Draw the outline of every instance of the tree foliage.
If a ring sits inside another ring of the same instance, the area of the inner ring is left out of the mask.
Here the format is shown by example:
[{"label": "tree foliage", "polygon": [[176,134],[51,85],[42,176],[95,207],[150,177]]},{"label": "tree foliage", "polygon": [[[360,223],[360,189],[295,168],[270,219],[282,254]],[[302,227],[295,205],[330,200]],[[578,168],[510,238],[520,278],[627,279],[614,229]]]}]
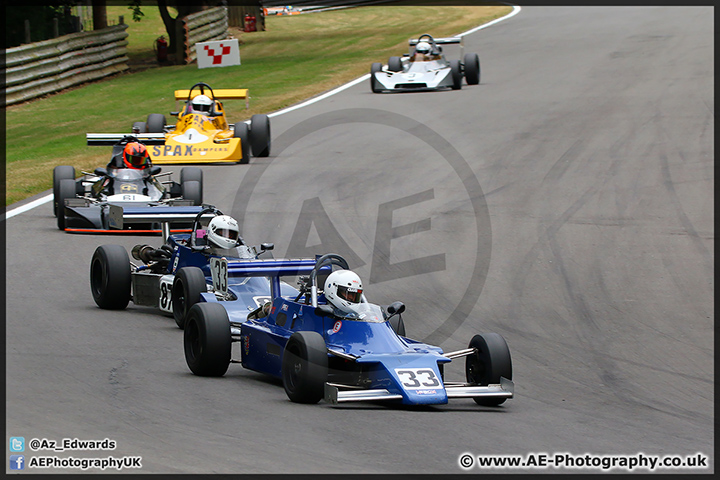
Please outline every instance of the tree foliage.
[{"label": "tree foliage", "polygon": [[44,5],[37,5],[29,4],[8,6],[4,8],[5,14],[5,34],[3,38],[3,48],[15,47],[25,43],[25,21],[29,21],[31,42],[36,42],[54,38],[54,32],[53,19],[58,18],[58,34],[63,35],[78,31],[79,19],[73,15],[72,8],[75,4],[71,2],[47,0]]}]

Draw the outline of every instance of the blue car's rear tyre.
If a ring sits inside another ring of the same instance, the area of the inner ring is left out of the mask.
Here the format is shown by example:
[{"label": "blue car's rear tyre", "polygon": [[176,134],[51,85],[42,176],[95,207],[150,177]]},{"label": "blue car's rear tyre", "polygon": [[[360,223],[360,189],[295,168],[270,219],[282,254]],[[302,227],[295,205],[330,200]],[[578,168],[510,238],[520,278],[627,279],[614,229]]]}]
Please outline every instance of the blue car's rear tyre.
[{"label": "blue car's rear tyre", "polygon": [[282,358],[282,382],[288,398],[292,401],[298,403],[315,404],[324,397],[324,385],[328,377],[328,356],[325,341],[319,333],[310,331],[298,331],[291,335],[285,347]]},{"label": "blue car's rear tyre", "polygon": [[[477,352],[466,357],[466,379],[469,384],[485,386],[491,384],[499,384],[501,376],[512,381],[512,363],[509,349],[505,340],[502,336],[496,333],[476,334],[471,340],[468,348],[475,348]],[[506,398],[480,398],[473,398],[477,404],[485,406],[496,406],[505,402]]]},{"label": "blue car's rear tyre", "polygon": [[91,291],[96,304],[103,309],[115,310],[127,308],[131,295],[131,274],[129,258],[127,252],[123,246],[117,245],[103,245],[96,248],[91,260],[90,277]]},{"label": "blue car's rear tyre", "polygon": [[199,302],[201,294],[207,291],[206,280],[202,271],[199,267],[189,266],[178,269],[172,287],[172,298],[173,316],[179,328],[183,329],[185,325],[187,315],[192,306]]},{"label": "blue car's rear tyre", "polygon": [[186,319],[184,331],[184,347],[186,362],[189,368],[195,375],[216,377],[225,375],[230,362],[232,341],[229,320],[225,309],[220,303],[197,303],[189,311]]},{"label": "blue car's rear tyre", "polygon": [[268,116],[264,114],[256,114],[251,117],[249,134],[252,152],[252,155],[256,157],[266,157],[270,155],[271,141],[270,121]]},{"label": "blue car's rear tyre", "polygon": [[66,179],[75,179],[75,170],[73,166],[62,165],[60,166],[56,166],[53,171],[53,212],[56,217],[58,212],[59,184],[61,180]]}]

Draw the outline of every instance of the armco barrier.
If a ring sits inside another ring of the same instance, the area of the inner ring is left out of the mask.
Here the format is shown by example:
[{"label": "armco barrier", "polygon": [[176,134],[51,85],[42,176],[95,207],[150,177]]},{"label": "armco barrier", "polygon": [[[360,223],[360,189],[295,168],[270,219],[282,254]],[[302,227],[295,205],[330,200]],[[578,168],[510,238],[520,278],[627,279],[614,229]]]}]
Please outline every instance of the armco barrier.
[{"label": "armco barrier", "polygon": [[3,88],[5,92],[4,105],[11,105],[89,81],[98,79],[128,69],[126,51],[127,43],[127,25],[122,24],[100,30],[70,34],[58,38],[7,49],[3,55],[6,68]]},{"label": "armco barrier", "polygon": [[228,37],[228,12],[226,7],[216,7],[189,15],[183,18],[183,22],[185,31],[185,54],[184,63],[189,64],[196,60],[195,43],[217,40],[222,40]]}]

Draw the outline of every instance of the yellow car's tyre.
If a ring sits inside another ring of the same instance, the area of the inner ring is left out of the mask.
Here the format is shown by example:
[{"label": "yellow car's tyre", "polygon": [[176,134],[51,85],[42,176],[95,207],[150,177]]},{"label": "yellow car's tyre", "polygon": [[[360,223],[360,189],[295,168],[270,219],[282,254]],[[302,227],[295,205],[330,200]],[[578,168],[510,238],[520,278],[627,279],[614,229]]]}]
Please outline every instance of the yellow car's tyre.
[{"label": "yellow car's tyre", "polygon": [[270,155],[271,140],[270,125],[269,116],[262,114],[256,114],[251,117],[249,137],[252,150],[252,155],[256,157],[266,157]]},{"label": "yellow car's tyre", "polygon": [[249,129],[248,125],[244,122],[239,122],[234,124],[234,138],[240,138],[241,144],[242,157],[238,163],[245,164],[249,163],[251,153],[251,149],[249,137]]},{"label": "yellow car's tyre", "polygon": [[147,120],[147,133],[163,133],[166,122],[165,116],[161,114],[149,114]]}]

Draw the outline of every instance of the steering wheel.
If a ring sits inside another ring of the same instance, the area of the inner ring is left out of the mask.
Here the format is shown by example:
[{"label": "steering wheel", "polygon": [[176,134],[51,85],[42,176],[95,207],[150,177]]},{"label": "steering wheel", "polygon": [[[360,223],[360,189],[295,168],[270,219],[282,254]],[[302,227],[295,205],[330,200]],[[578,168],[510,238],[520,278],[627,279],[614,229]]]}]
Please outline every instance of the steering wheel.
[{"label": "steering wheel", "polygon": [[193,97],[191,92],[197,87],[199,87],[201,96],[205,94],[205,88],[209,89],[211,100],[215,101],[214,93],[211,87],[207,84],[203,82],[199,82],[192,86],[189,92],[188,97],[188,102],[192,102],[191,101]]},{"label": "steering wheel", "polygon": [[324,255],[317,259],[314,267],[310,274],[311,294],[311,303],[313,307],[317,307],[317,289],[316,278],[321,268],[327,265],[336,265],[343,269],[349,269],[347,261],[340,255],[331,253]]},{"label": "steering wheel", "polygon": [[200,227],[200,223],[203,216],[209,213],[213,213],[216,217],[224,214],[214,206],[210,205],[202,209],[196,216],[193,222],[193,226],[192,231],[190,238],[190,246],[191,248],[195,247],[196,233],[197,229]]},{"label": "steering wheel", "polygon": [[432,44],[436,43],[434,42],[434,38],[429,34],[423,34],[419,37],[418,38],[418,43],[420,43],[421,42],[423,38],[427,37],[428,38],[430,43]]}]

